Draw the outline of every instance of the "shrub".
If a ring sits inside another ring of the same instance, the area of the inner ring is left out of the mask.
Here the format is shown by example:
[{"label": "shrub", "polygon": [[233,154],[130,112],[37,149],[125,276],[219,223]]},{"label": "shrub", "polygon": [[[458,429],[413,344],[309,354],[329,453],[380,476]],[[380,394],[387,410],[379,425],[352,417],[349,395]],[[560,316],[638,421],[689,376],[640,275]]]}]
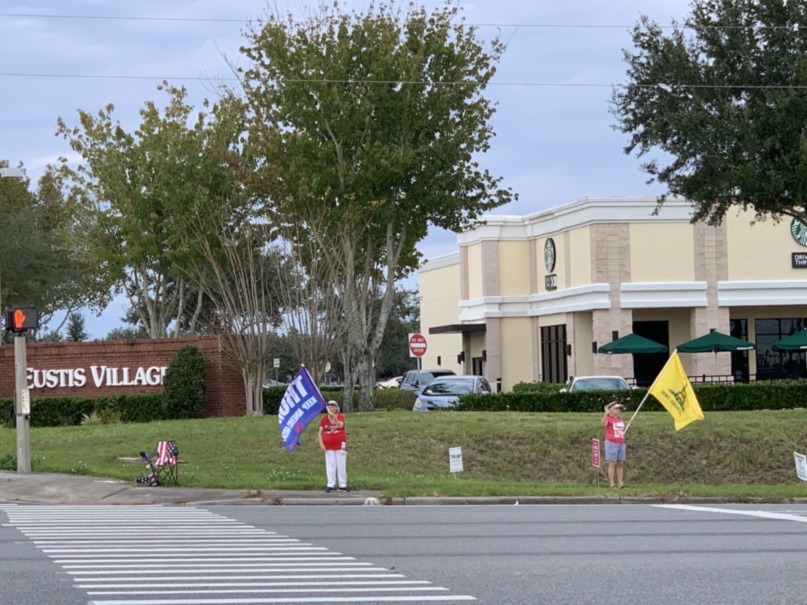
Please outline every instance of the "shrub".
[{"label": "shrub", "polygon": [[15,426],[15,417],[14,402],[13,398],[0,398],[0,421],[4,428],[10,428]]},{"label": "shrub", "polygon": [[165,416],[170,419],[195,418],[199,416],[205,405],[205,375],[203,355],[198,348],[191,345],[185,345],[175,354],[168,367],[164,379],[164,387],[162,398]]},{"label": "shrub", "polygon": [[392,388],[385,389],[377,389],[373,392],[375,409],[380,410],[402,409],[411,410],[416,396],[413,392]]},{"label": "shrub", "polygon": [[[630,411],[635,410],[647,393],[647,388],[638,388],[625,392],[605,391],[583,391],[571,393],[561,393],[557,390],[542,391],[538,389],[520,388],[517,392],[515,388],[512,392],[486,395],[462,395],[457,409],[464,411],[512,411],[535,412],[600,412],[605,404],[616,399],[622,400]],[[807,407],[807,380],[783,380],[779,381],[760,381],[749,383],[697,383],[692,385],[703,411],[741,411],[767,409],[787,409]],[[651,395],[647,404],[658,409],[662,407]]]},{"label": "shrub", "polygon": [[525,393],[529,392],[536,393],[558,393],[562,389],[567,387],[564,383],[538,382],[524,383],[526,382],[521,382],[514,385],[512,391],[516,393]]},{"label": "shrub", "polygon": [[284,395],[287,388],[286,386],[274,386],[272,387],[267,387],[263,389],[263,403],[264,415],[277,415],[279,410],[280,403]]},{"label": "shrub", "polygon": [[118,395],[97,399],[98,409],[109,414],[118,414],[122,422],[143,423],[173,418],[165,407],[163,395],[158,393],[150,394],[126,395]]},{"label": "shrub", "polygon": [[17,461],[16,454],[5,454],[0,457],[0,469],[5,470],[17,471]]},{"label": "shrub", "polygon": [[32,399],[31,408],[30,427],[60,426],[72,426],[81,424],[83,415],[91,415],[95,408],[95,402],[91,399],[80,397],[58,397],[47,397]]}]

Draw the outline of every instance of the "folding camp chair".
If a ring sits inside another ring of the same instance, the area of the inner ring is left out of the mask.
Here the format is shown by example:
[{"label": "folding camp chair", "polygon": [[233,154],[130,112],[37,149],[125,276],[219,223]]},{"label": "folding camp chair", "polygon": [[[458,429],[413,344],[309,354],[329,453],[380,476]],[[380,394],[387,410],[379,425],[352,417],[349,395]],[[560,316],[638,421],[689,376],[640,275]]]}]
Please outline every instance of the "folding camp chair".
[{"label": "folding camp chair", "polygon": [[171,484],[178,485],[178,447],[176,441],[160,441],[157,445],[157,451],[149,456],[146,452],[139,452],[144,463],[149,467],[150,475],[142,478],[137,481],[150,485],[166,485]]}]

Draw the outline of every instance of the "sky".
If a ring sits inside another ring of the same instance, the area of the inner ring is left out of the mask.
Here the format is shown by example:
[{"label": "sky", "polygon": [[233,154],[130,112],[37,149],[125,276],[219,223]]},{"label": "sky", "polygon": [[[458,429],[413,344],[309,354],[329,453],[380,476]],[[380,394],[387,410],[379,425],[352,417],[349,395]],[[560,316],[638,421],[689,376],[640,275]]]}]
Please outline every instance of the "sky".
[{"label": "sky", "polygon": [[[162,80],[188,88],[190,101],[199,108],[203,99],[215,99],[217,83],[233,84],[231,65],[247,65],[239,51],[247,24],[266,12],[266,0],[142,0],[133,4],[104,0],[3,0],[0,12],[0,158],[15,166],[21,162],[33,182],[60,156],[78,162],[65,141],[55,135],[58,117],[75,126],[79,109],[95,113],[111,102],[123,127],[133,131],[139,123],[139,111],[149,99],[161,106],[165,97],[155,89]],[[623,153],[627,137],[613,129],[614,119],[608,112],[612,86],[626,81],[622,50],[631,48],[630,30],[642,13],[667,26],[684,18],[689,10],[689,0],[478,0],[474,2],[459,0],[466,22],[478,26],[478,36],[486,40],[498,34],[508,44],[486,96],[498,104],[491,122],[496,135],[488,152],[478,162],[519,195],[519,200],[497,209],[490,214],[524,215],[563,205],[587,196],[645,196],[664,192],[658,185],[649,185],[637,159]],[[85,312],[86,326],[91,338],[101,338],[120,325],[126,302],[118,299],[99,317]],[[433,228],[417,248],[427,260],[457,251],[456,234]],[[320,3],[316,0],[272,0],[271,6],[302,19]],[[343,0],[343,6],[363,8],[367,0]],[[420,0],[427,7],[437,4],[431,0]]]}]

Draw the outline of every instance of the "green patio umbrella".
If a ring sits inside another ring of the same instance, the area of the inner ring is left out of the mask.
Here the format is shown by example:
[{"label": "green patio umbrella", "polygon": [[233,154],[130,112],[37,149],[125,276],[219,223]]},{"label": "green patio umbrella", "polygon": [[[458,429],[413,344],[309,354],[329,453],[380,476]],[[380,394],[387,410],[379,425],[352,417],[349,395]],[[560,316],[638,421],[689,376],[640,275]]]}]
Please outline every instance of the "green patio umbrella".
[{"label": "green patio umbrella", "polygon": [[611,354],[633,354],[656,353],[666,353],[668,350],[666,346],[636,334],[631,333],[598,348],[598,353]]},{"label": "green patio umbrella", "polygon": [[688,352],[692,353],[705,352],[732,351],[742,351],[755,349],[754,343],[712,330],[710,333],[687,342],[681,344],[676,348],[680,352]]},{"label": "green patio umbrella", "polygon": [[772,348],[777,351],[794,351],[807,349],[807,329],[805,329],[788,336],[772,344]]}]

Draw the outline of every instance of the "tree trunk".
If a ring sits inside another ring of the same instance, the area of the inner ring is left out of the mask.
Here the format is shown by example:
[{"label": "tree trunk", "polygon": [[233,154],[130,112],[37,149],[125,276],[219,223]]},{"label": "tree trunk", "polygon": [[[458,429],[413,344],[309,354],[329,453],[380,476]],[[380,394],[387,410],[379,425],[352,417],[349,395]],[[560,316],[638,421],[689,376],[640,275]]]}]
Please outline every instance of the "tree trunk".
[{"label": "tree trunk", "polygon": [[257,377],[254,370],[247,369],[243,369],[242,374],[244,382],[246,403],[246,415],[251,416],[258,416],[263,415],[263,390],[261,378]]},{"label": "tree trunk", "polygon": [[372,411],[374,408],[373,396],[375,383],[375,376],[373,360],[373,355],[369,349],[365,351],[360,363],[358,379],[360,388],[358,406],[359,411]]}]

